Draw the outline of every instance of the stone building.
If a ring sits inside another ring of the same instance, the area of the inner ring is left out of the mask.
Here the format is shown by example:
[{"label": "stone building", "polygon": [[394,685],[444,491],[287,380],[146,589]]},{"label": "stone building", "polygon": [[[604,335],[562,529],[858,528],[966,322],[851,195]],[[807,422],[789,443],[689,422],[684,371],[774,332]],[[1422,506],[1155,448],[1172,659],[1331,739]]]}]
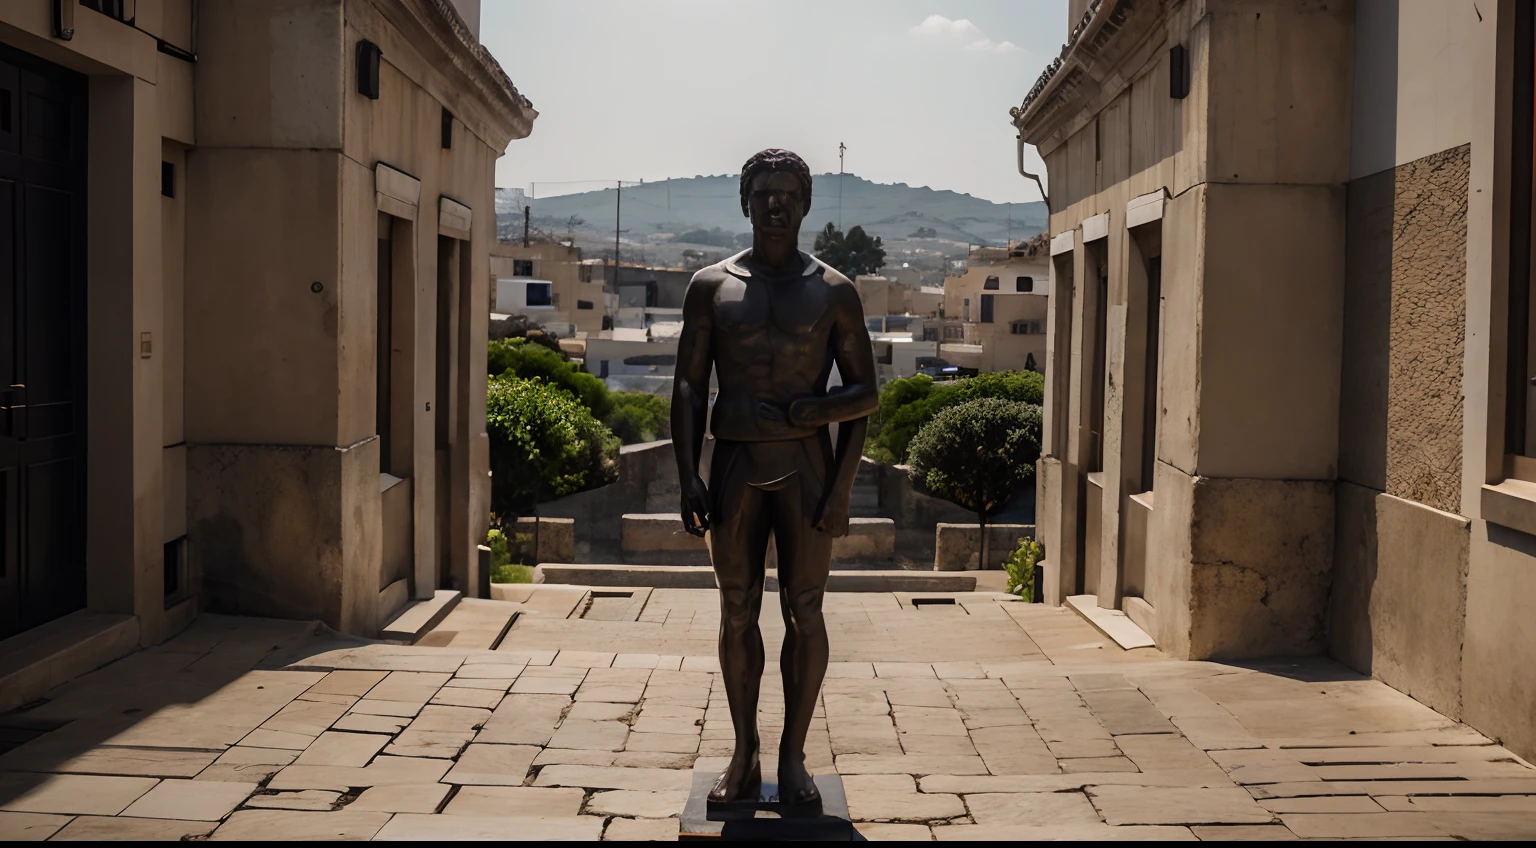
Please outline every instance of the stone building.
[{"label": "stone building", "polygon": [[1053,300],[1047,330],[1047,397],[1039,498],[1048,600],[1092,593],[1100,606],[1122,608],[1175,657],[1230,658],[1327,653],[1530,755],[1536,754],[1536,652],[1525,607],[1536,588],[1536,419],[1532,413],[1531,183],[1534,7],[1511,0],[1366,0],[1330,2],[1071,2],[1070,40],[1014,114],[1022,141],[1036,146],[1049,168]]},{"label": "stone building", "polygon": [[527,136],[536,113],[478,41],[478,4],[437,0],[317,0],[313,2],[12,0],[0,5],[0,204],[0,302],[27,306],[0,314],[5,385],[0,470],[6,487],[0,596],[1,709],[29,699],[58,681],[140,645],[163,641],[203,610],[322,621],[345,632],[373,635],[391,612],[448,584],[473,592],[489,501],[484,368],[495,162],[512,139]]},{"label": "stone building", "polygon": [[[547,330],[568,337],[579,333],[595,337],[611,323],[604,299],[604,265],[582,261],[580,248],[556,243],[533,243],[526,247],[519,243],[496,242],[490,248],[490,272],[498,282],[497,300],[517,299],[511,290],[527,286],[517,281],[532,280],[546,284],[545,299],[531,310],[517,311],[540,321]],[[503,307],[493,306],[494,312],[506,312]]]},{"label": "stone building", "polygon": [[964,273],[944,280],[942,310],[945,321],[934,335],[946,342],[979,346],[980,350],[973,365],[983,371],[1044,369],[1046,344],[1045,321],[1049,306],[1050,272],[1045,242],[1039,239],[1005,248],[971,248]]}]

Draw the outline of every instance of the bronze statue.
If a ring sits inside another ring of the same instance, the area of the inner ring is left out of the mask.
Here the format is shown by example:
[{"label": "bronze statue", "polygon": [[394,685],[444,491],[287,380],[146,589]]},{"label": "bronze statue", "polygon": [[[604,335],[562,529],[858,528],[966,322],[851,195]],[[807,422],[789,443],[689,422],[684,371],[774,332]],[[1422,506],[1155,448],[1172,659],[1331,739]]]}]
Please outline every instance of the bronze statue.
[{"label": "bronze statue", "polygon": [[[842,274],[797,249],[800,226],[811,205],[811,175],[805,163],[792,152],[770,148],[748,159],[741,174],[741,204],[753,227],[752,248],[696,273],[686,291],[671,414],[685,529],[707,538],[721,596],[720,661],[736,738],[733,758],[708,795],[712,802],[756,799],[761,783],[756,715],[765,655],[758,623],[765,577],[765,558],[770,532],[776,542],[781,606],[787,630],[780,659],[786,710],[777,771],[781,803],[811,803],[820,798],[804,760],[804,744],[828,662],[828,640],[822,612],[833,538],[848,533],[849,503],[869,416],[879,405],[871,345],[855,286]],[[715,439],[708,487],[698,474],[706,420]],[[708,401],[711,367],[719,383],[712,414]],[[826,384],[835,362],[843,384],[830,392]],[[834,451],[830,424],[840,423]]]}]

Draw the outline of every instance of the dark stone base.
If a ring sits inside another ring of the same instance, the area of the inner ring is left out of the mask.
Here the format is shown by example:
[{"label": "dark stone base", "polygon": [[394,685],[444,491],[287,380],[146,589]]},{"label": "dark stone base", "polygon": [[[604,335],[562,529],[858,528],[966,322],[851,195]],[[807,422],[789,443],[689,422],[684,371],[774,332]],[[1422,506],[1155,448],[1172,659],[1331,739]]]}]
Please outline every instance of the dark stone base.
[{"label": "dark stone base", "polygon": [[720,773],[711,771],[695,771],[690,795],[681,817],[679,840],[723,839],[732,840],[805,841],[852,841],[855,837],[840,776],[836,774],[818,775],[813,779],[822,796],[820,805],[791,805],[778,803],[776,775],[765,770],[759,799],[721,804],[709,803],[707,795]]}]

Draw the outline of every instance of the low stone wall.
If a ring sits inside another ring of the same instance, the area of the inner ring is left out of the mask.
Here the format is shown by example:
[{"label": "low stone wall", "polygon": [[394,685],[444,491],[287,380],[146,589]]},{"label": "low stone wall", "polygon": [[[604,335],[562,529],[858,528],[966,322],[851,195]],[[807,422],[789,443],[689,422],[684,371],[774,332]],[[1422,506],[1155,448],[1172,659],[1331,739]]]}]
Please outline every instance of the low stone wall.
[{"label": "low stone wall", "polygon": [[[936,526],[934,570],[941,571],[977,570],[982,568],[980,561],[981,533],[979,524],[940,523]],[[1000,569],[1021,538],[1035,536],[1035,525],[988,523],[987,528],[987,570]]]},{"label": "low stone wall", "polygon": [[509,542],[509,548],[513,561],[532,565],[540,563],[575,563],[575,520],[567,518],[550,518],[541,516],[537,519],[528,516],[518,519],[514,532],[518,536],[528,535],[527,544],[518,544],[515,538]]},{"label": "low stone wall", "polygon": [[632,564],[685,566],[710,566],[709,554],[705,539],[687,533],[680,516],[673,512],[650,514],[626,514],[621,517],[621,537],[620,558],[623,563]]},{"label": "low stone wall", "polygon": [[[683,529],[681,517],[674,513],[632,514],[622,516],[620,560],[628,564],[695,566],[710,566],[707,541],[689,534]],[[832,561],[834,566],[888,567],[895,561],[896,533],[894,521],[880,518],[852,518],[849,535],[833,540]],[[766,561],[768,568],[777,568],[776,552],[771,539]]]},{"label": "low stone wall", "polygon": [[[897,533],[894,522],[888,518],[855,517],[850,519],[849,535],[834,539],[831,560],[834,568],[841,566],[856,566],[889,568],[895,562]],[[777,558],[775,544],[771,541],[766,563],[768,568],[777,568]]]},{"label": "low stone wall", "polygon": [[[670,439],[622,447],[620,454],[618,480],[612,484],[540,505],[539,516],[572,519],[575,523],[574,562],[613,562],[619,560],[622,537],[621,517],[627,514],[661,513],[678,510],[680,501],[675,458]],[[706,454],[711,450],[711,440],[706,440]]]}]

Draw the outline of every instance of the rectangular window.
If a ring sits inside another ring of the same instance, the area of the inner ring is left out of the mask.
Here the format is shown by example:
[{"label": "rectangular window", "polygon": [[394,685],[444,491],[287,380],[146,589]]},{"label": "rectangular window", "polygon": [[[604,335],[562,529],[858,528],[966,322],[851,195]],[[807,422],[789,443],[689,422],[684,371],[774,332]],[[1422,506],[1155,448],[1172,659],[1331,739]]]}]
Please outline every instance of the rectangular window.
[{"label": "rectangular window", "polygon": [[588,283],[592,282],[592,270],[593,266],[588,264],[583,264],[579,266],[579,281],[583,283]]},{"label": "rectangular window", "polygon": [[966,322],[970,321],[970,298],[963,298],[963,309],[962,320]]},{"label": "rectangular window", "polygon": [[991,291],[1000,290],[1000,282],[998,276],[988,276],[984,282],[983,289]]},{"label": "rectangular window", "polygon": [[522,277],[529,277],[533,276],[533,261],[526,259],[513,259],[513,276]]},{"label": "rectangular window", "polygon": [[577,308],[580,310],[592,310],[594,306],[593,302],[585,300],[577,300]]},{"label": "rectangular window", "polygon": [[454,117],[450,111],[444,106],[441,111],[441,149],[451,149],[452,145]]},{"label": "rectangular window", "polygon": [[1015,284],[1015,291],[1019,293],[1032,293],[1034,284],[1032,276],[1017,276]]},{"label": "rectangular window", "polygon": [[174,164],[169,162],[162,162],[161,175],[161,195],[168,198],[175,198],[175,193]]},{"label": "rectangular window", "polygon": [[980,323],[993,323],[994,313],[994,301],[995,295],[985,294],[981,295],[980,310]]},{"label": "rectangular window", "polygon": [[545,282],[527,283],[525,304],[530,307],[545,307],[552,306],[552,297],[551,284]]},{"label": "rectangular window", "polygon": [[180,596],[185,585],[185,551],[188,537],[183,536],[164,544],[163,583],[163,596],[167,599],[172,599]]}]

